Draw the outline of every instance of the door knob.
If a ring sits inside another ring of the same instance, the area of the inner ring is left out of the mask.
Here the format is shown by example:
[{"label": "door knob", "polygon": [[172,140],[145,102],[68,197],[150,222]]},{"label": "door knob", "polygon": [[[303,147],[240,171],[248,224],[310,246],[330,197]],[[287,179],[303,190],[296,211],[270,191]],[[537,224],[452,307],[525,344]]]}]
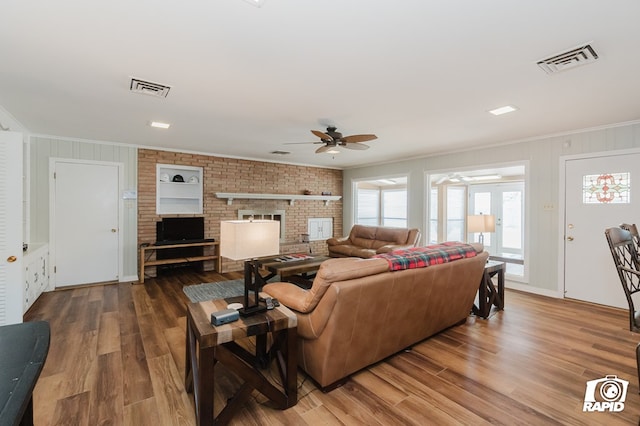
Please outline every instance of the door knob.
[{"label": "door knob", "polygon": [[12,255],[7,258],[7,262],[12,263],[16,261],[17,259],[17,257],[13,255]]},{"label": "door knob", "polygon": [[118,231],[114,228],[112,228],[111,231],[112,233],[116,233]]},{"label": "door knob", "polygon": [[570,236],[568,236],[567,239],[569,241],[573,241],[574,239],[574,237]]}]

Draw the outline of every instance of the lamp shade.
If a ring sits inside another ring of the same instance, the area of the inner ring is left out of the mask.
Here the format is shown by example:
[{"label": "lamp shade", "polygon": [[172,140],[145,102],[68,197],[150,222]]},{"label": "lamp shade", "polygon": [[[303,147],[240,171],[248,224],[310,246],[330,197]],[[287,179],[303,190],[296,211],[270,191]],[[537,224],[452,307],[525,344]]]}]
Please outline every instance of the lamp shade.
[{"label": "lamp shade", "polygon": [[220,244],[220,255],[233,260],[244,260],[279,254],[280,248],[279,242],[280,232],[280,222],[268,220],[234,220],[230,221],[221,221]]},{"label": "lamp shade", "polygon": [[472,233],[481,232],[495,232],[495,215],[484,215],[469,215],[467,218],[467,232]]}]

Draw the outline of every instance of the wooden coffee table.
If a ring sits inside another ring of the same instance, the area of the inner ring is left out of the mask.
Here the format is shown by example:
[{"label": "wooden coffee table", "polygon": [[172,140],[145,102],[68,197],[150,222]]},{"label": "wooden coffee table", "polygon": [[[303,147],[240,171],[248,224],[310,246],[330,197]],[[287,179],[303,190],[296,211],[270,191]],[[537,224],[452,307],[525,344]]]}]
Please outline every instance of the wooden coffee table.
[{"label": "wooden coffee table", "polygon": [[274,260],[282,256],[262,258],[258,260],[259,266],[269,271],[270,275],[265,278],[265,282],[276,275],[280,275],[281,281],[291,282],[307,289],[311,287],[314,276],[322,263],[331,258],[324,256],[315,256],[309,259],[286,261],[285,262]]}]

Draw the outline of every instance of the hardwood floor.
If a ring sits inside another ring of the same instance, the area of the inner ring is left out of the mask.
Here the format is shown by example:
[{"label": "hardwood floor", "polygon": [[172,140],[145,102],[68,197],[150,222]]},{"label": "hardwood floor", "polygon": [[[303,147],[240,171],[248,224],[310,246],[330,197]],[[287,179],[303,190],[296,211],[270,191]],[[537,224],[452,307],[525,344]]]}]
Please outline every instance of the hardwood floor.
[{"label": "hardwood floor", "polygon": [[[486,320],[470,317],[466,324],[452,328],[386,360],[356,374],[342,387],[324,395],[301,370],[299,376],[299,404],[285,411],[273,409],[263,396],[256,392],[247,405],[231,422],[239,425],[326,425],[521,424],[639,424],[640,402],[635,354],[640,335],[629,331],[626,311],[579,302],[546,298],[507,290],[505,310]],[[36,425],[195,425],[192,395],[184,391],[185,304],[188,300],[181,289],[184,285],[238,278],[238,274],[184,273],[164,278],[146,280],[145,285],[128,283],[81,288],[45,293],[25,316],[25,320],[49,320],[53,332],[47,361],[34,393],[34,415]],[[586,382],[613,374],[629,382],[624,411],[615,413],[586,413],[582,411]],[[216,412],[232,396],[241,381],[221,367],[216,367]]]}]

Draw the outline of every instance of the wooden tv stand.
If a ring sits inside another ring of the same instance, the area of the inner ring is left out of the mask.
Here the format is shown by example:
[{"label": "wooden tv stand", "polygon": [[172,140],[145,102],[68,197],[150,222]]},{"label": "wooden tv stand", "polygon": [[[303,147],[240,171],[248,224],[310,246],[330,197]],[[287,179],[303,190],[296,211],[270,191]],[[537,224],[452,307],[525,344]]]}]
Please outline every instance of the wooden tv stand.
[{"label": "wooden tv stand", "polygon": [[[209,241],[205,242],[186,243],[172,244],[165,244],[161,245],[143,244],[140,247],[140,274],[139,279],[140,283],[144,283],[145,276],[144,273],[145,267],[173,264],[195,262],[211,260],[215,260],[215,270],[220,273],[221,267],[221,259],[219,255],[219,242]],[[148,252],[165,249],[185,248],[183,247],[212,247],[212,253],[208,255],[172,258],[168,259],[160,259],[145,261]]]}]

